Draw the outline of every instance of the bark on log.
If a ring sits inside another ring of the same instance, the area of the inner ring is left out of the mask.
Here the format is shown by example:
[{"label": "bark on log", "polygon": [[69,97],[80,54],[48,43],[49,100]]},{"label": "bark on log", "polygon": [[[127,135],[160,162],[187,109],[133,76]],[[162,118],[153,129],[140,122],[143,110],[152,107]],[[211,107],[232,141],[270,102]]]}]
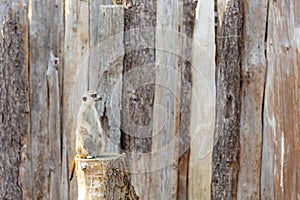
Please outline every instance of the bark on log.
[{"label": "bark on log", "polygon": [[28,141],[29,119],[28,96],[28,87],[27,42],[26,38],[27,34],[24,24],[26,23],[24,19],[25,10],[20,6],[3,1],[0,3],[2,24],[1,22],[0,29],[1,34],[0,39],[0,145],[0,193],[0,199],[22,199],[22,195],[28,195],[26,183],[29,183],[29,176],[26,172],[28,164],[27,152],[29,147]]},{"label": "bark on log", "polygon": [[155,65],[155,30],[150,27],[156,27],[156,1],[142,1],[136,4],[133,0],[133,7],[124,11],[124,48],[125,52],[123,64],[122,96],[121,127],[121,137],[120,146],[123,152],[127,152],[128,165],[131,172],[139,172],[132,175],[132,181],[136,187],[137,192],[142,199],[146,199],[154,192],[156,188],[152,186],[151,173],[140,173],[149,171],[151,158],[150,154],[152,146],[153,110],[154,101]]},{"label": "bark on log", "polygon": [[127,169],[126,158],[125,154],[113,154],[109,153],[94,159],[76,159],[76,170],[78,186],[78,200],[85,199],[83,200],[97,199],[101,200],[110,199],[120,199],[135,200],[140,199],[135,192],[134,188],[131,184],[130,176]]},{"label": "bark on log", "polygon": [[242,19],[243,13],[241,1],[235,0],[226,2],[224,1],[218,2],[219,21],[220,25],[218,29],[217,52],[218,55],[216,71],[216,82],[217,86],[216,91],[217,96],[216,103],[216,123],[214,139],[215,146],[214,144],[212,159],[212,189],[211,199],[228,199],[232,200],[237,199],[237,191],[240,148],[240,122],[241,100],[241,55],[242,43],[241,39],[242,33]]}]

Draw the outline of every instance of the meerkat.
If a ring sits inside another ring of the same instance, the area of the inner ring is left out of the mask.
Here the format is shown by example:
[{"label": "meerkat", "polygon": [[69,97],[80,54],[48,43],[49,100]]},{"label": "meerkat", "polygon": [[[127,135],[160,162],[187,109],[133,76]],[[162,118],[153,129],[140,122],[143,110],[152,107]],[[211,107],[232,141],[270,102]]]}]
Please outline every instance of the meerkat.
[{"label": "meerkat", "polygon": [[102,129],[95,106],[95,103],[99,102],[103,99],[94,91],[87,91],[82,97],[82,101],[79,112],[77,117],[76,140],[76,155],[73,160],[72,165],[71,174],[69,180],[71,181],[73,177],[75,168],[75,158],[93,158],[100,155],[104,152],[105,146],[105,140]]},{"label": "meerkat", "polygon": [[125,9],[128,9],[132,7],[132,2],[129,0],[112,0],[112,4],[115,5],[122,4]]}]

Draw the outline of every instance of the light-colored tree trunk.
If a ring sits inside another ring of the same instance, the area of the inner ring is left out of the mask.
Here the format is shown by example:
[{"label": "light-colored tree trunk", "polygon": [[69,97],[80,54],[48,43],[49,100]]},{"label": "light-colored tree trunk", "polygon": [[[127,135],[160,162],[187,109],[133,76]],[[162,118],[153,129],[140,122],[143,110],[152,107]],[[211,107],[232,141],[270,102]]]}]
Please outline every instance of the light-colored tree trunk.
[{"label": "light-colored tree trunk", "polygon": [[64,14],[65,22],[64,56],[63,83],[63,89],[64,91],[62,99],[63,107],[63,131],[62,135],[63,141],[62,145],[64,149],[62,153],[63,159],[62,167],[63,171],[62,178],[63,185],[67,187],[66,191],[63,195],[62,199],[77,199],[77,184],[73,183],[69,184],[67,178],[69,173],[68,169],[71,169],[71,164],[75,154],[75,133],[77,116],[81,102],[81,95],[88,90],[88,77],[89,55],[90,49],[89,42],[90,38],[89,33],[89,1],[83,1],[65,0],[65,10]]},{"label": "light-colored tree trunk", "polygon": [[29,38],[29,65],[30,105],[30,120],[31,124],[30,131],[31,156],[32,182],[32,199],[58,199],[62,198],[63,193],[61,178],[63,175],[63,170],[60,170],[62,165],[61,132],[61,107],[62,81],[62,67],[64,22],[63,17],[63,2],[47,1],[28,1],[28,4],[24,2],[23,6],[28,6]]},{"label": "light-colored tree trunk", "polygon": [[124,9],[122,5],[101,5],[104,3],[100,1],[90,1],[90,27],[89,31],[90,37],[90,46],[91,50],[88,56],[89,61],[89,89],[98,91],[103,99],[102,104],[97,105],[97,109],[100,114],[100,119],[103,130],[106,137],[106,151],[111,152],[119,152],[119,148],[121,133],[120,127],[121,121],[121,115],[122,83],[123,77],[122,77],[124,53]]},{"label": "light-colored tree trunk", "polygon": [[299,149],[300,145],[300,79],[300,17],[299,13],[300,1],[284,0],[278,0],[276,1],[270,0],[268,11],[267,46],[266,52],[267,60],[267,70],[265,94],[263,116],[264,114],[262,163],[261,178],[261,199],[265,200],[272,199],[278,200],[283,199],[300,199],[300,153]]},{"label": "light-colored tree trunk", "polygon": [[263,101],[265,82],[266,69],[265,46],[265,39],[267,20],[267,1],[250,0],[243,2],[245,8],[243,33],[244,43],[242,63],[242,93],[241,97],[242,105],[241,109],[240,142],[241,146],[240,153],[240,163],[238,179],[238,189],[237,193],[238,199],[260,199],[260,193],[261,160],[263,115]]},{"label": "light-colored tree trunk", "polygon": [[192,39],[193,43],[192,56],[192,92],[191,115],[190,133],[191,135],[191,148],[188,169],[188,186],[189,194],[188,196],[190,200],[197,199],[210,199],[211,191],[212,159],[213,140],[215,125],[215,105],[216,101],[215,74],[215,50],[214,17],[214,1],[202,1],[197,4],[195,26]]},{"label": "light-colored tree trunk", "polygon": [[126,154],[103,154],[103,156],[92,159],[84,159],[76,158],[76,170],[78,186],[78,200],[91,200],[97,199],[99,200],[116,199],[138,200],[139,198],[136,194],[134,188],[131,183],[131,179],[128,171],[126,159]]},{"label": "light-colored tree trunk", "polygon": [[[181,80],[181,69],[182,67],[180,54],[182,57],[182,44],[183,38],[178,33],[171,32],[182,26],[183,4],[182,0],[171,3],[164,0],[157,0],[157,10],[155,46],[156,50],[155,55],[156,70],[155,71],[155,89],[153,115],[152,149],[151,160],[147,161],[151,164],[151,171],[153,171],[151,179],[153,185],[155,185],[158,189],[157,191],[153,190],[148,197],[150,199],[177,199],[178,175],[178,153],[179,140],[178,136],[180,119],[180,100]],[[163,179],[160,177],[166,177]]]}]

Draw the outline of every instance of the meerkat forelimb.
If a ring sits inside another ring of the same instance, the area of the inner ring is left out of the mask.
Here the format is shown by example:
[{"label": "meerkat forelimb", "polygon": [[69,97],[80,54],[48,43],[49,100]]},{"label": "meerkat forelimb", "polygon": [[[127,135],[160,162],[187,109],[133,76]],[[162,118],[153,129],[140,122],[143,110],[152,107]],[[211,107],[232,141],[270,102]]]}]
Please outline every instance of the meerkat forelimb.
[{"label": "meerkat forelimb", "polygon": [[94,91],[87,91],[82,97],[82,101],[78,115],[77,119],[76,138],[76,151],[77,155],[73,158],[70,180],[71,181],[73,177],[75,168],[75,157],[82,158],[93,158],[100,155],[104,152],[105,146],[105,140],[102,129],[95,106],[95,103],[99,102],[103,99]]}]

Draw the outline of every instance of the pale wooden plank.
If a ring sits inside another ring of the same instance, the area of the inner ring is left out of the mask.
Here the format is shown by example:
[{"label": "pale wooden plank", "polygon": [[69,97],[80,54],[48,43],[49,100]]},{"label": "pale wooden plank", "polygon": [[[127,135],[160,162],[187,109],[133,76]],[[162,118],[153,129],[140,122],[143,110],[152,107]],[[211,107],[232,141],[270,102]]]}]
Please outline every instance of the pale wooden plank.
[{"label": "pale wooden plank", "polygon": [[151,199],[177,199],[178,162],[179,134],[180,106],[181,100],[180,96],[181,88],[181,74],[180,55],[182,55],[182,37],[176,32],[178,27],[182,27],[183,1],[173,1],[172,3],[161,0],[157,0],[157,13],[155,46],[156,50],[155,58],[156,62],[155,81],[155,92],[153,114],[152,153],[151,161],[152,165],[151,170],[151,182],[153,189],[148,198]]},{"label": "pale wooden plank", "polygon": [[192,68],[192,93],[191,116],[190,132],[191,136],[191,148],[190,153],[188,178],[189,188],[189,199],[210,199],[211,193],[212,160],[213,137],[214,133],[215,117],[216,90],[215,81],[215,46],[214,23],[214,1],[201,1],[197,6],[196,13],[195,26],[193,34]]},{"label": "pale wooden plank", "polygon": [[98,109],[100,112],[100,120],[107,139],[106,144],[106,151],[111,152],[119,152],[120,136],[120,127],[121,121],[120,117],[122,90],[122,74],[123,68],[124,46],[123,42],[124,38],[124,10],[123,6],[106,6],[100,5],[100,3],[96,1],[92,1],[90,5],[90,45],[92,49],[90,54],[89,79],[89,88],[100,92],[103,98],[103,103],[98,105]]},{"label": "pale wooden plank", "polygon": [[62,170],[63,168],[62,177],[62,183],[66,190],[62,199],[77,199],[77,185],[75,181],[69,184],[68,181],[68,175],[72,160],[75,155],[75,134],[76,120],[80,104],[81,104],[81,96],[88,88],[88,73],[89,39],[89,3],[86,1],[81,1],[65,0],[65,33],[64,58],[63,87],[64,91],[63,96],[63,139]]},{"label": "pale wooden plank", "polygon": [[262,131],[263,121],[262,117],[263,107],[263,99],[265,83],[266,62],[265,55],[265,36],[267,21],[267,1],[262,2],[254,0],[250,1],[244,2],[244,8],[245,12],[244,16],[244,52],[242,68],[242,81],[243,87],[241,92],[242,94],[241,122],[240,139],[241,148],[240,157],[240,167],[238,180],[238,190],[237,199],[259,199],[260,197],[261,156],[262,146]]},{"label": "pale wooden plank", "polygon": [[300,68],[300,56],[299,51],[300,47],[299,22],[299,11],[300,5],[298,1],[278,1],[269,1],[269,11],[267,39],[267,61],[268,65],[264,105],[264,125],[263,146],[261,199],[300,199],[300,177],[299,170],[300,166],[299,151],[299,145],[300,141],[299,132],[300,107],[299,90],[300,84],[299,80]]},{"label": "pale wooden plank", "polygon": [[49,146],[48,150],[50,153],[49,160],[50,158],[49,167],[50,178],[49,187],[49,195],[50,199],[61,199],[62,193],[63,193],[61,185],[61,174],[62,170],[61,169],[62,165],[61,154],[62,151],[61,146],[61,117],[60,119],[61,114],[60,93],[61,95],[60,81],[58,69],[60,66],[58,62],[58,58],[54,56],[53,52],[51,51],[47,70],[46,74],[47,80],[48,92],[49,100],[48,98],[49,120],[48,124],[49,138]]},{"label": "pale wooden plank", "polygon": [[54,1],[46,2],[30,2],[28,6],[29,10],[28,14],[30,30],[29,40],[30,46],[29,60],[30,64],[30,93],[31,121],[31,144],[32,167],[33,171],[32,178],[32,198],[38,199],[43,198],[60,199],[63,193],[61,182],[61,140],[60,114],[61,70],[59,60],[62,55],[64,26],[63,21],[63,2]]},{"label": "pale wooden plank", "polygon": [[50,20],[49,22],[50,30],[48,57],[47,76],[48,98],[49,106],[48,104],[49,114],[48,124],[49,138],[49,145],[50,157],[47,159],[50,159],[49,166],[50,180],[48,189],[50,199],[63,199],[64,194],[67,189],[67,185],[63,184],[63,177],[62,177],[64,170],[62,167],[62,136],[62,119],[61,115],[62,105],[61,98],[63,94],[62,87],[63,66],[64,44],[64,2],[60,0],[56,0],[47,2],[48,12],[53,14],[49,16]]},{"label": "pale wooden plank", "polygon": [[[29,9],[28,15],[30,26],[30,71],[31,73],[30,80],[32,84],[31,91],[31,110],[35,111],[30,113],[33,117],[32,121],[31,138],[32,147],[31,156],[35,159],[32,159],[32,167],[36,174],[32,174],[32,183],[29,187],[34,193],[29,197],[34,198],[42,198],[60,199],[66,188],[62,188],[61,174],[62,170],[61,165],[61,155],[62,151],[61,146],[61,125],[60,113],[61,102],[60,98],[62,87],[62,67],[63,41],[64,28],[63,9],[63,1],[38,2],[34,3],[30,2],[28,6],[23,0],[22,6]],[[46,112],[43,120],[39,122],[39,112]],[[38,122],[41,127],[34,127]],[[41,154],[46,151],[43,159]],[[39,91],[39,88],[43,88],[43,91]],[[35,161],[38,156],[39,160]],[[42,133],[39,129],[43,129]]]}]

